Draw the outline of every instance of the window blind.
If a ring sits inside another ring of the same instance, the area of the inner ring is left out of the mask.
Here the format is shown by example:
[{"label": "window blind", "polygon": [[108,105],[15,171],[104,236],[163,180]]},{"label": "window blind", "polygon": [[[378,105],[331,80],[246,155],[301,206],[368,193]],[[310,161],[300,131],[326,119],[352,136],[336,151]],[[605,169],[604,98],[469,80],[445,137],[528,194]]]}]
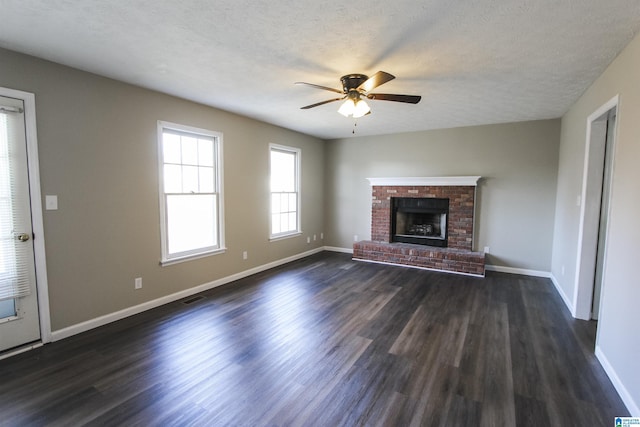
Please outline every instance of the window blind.
[{"label": "window blind", "polygon": [[31,250],[31,242],[22,242],[18,240],[18,234],[30,230],[30,212],[25,210],[24,206],[29,207],[28,198],[28,184],[17,178],[18,168],[26,166],[14,161],[18,155],[17,150],[25,150],[24,137],[24,126],[22,109],[1,108],[0,113],[0,300],[14,299],[29,295],[31,291],[30,274],[30,269],[33,262]]}]

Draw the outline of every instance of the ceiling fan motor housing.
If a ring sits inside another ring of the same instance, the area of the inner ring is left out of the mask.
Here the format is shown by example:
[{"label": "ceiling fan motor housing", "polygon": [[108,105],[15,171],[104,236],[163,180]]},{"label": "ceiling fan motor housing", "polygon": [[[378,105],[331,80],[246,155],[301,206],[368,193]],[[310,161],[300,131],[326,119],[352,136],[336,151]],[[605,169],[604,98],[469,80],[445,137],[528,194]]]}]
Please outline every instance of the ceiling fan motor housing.
[{"label": "ceiling fan motor housing", "polygon": [[370,77],[362,74],[350,74],[341,77],[341,81],[343,88],[344,92],[348,94],[352,90],[354,90],[360,86],[364,82]]}]

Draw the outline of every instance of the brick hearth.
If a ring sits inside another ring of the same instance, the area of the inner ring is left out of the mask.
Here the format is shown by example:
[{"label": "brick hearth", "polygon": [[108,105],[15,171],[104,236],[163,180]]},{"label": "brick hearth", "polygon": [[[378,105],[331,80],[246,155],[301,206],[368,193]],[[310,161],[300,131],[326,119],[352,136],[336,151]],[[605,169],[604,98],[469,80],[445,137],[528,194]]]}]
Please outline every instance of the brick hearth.
[{"label": "brick hearth", "polygon": [[[370,179],[372,186],[372,206],[371,241],[361,241],[354,244],[354,259],[403,265],[484,276],[484,252],[473,252],[473,237],[475,186],[479,177],[439,177],[437,178],[382,178]],[[438,248],[430,246],[391,242],[391,197],[430,198],[449,198],[448,235],[448,248]]]},{"label": "brick hearth", "polygon": [[361,241],[354,244],[353,259],[404,265],[453,272],[485,276],[485,258],[484,253],[448,248],[441,248],[403,243],[390,243],[367,241]]}]

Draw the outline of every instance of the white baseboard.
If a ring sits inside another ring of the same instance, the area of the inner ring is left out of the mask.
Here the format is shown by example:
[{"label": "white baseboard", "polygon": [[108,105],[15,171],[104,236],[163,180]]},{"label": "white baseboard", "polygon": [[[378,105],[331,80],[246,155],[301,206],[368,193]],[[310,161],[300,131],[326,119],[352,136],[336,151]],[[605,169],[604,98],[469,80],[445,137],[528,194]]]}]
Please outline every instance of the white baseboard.
[{"label": "white baseboard", "polygon": [[636,417],[640,416],[640,408],[622,382],[612,366],[603,352],[600,346],[596,346],[595,354],[611,381],[614,387],[620,396],[623,402],[632,416]]},{"label": "white baseboard", "polygon": [[353,254],[353,248],[344,248],[328,246],[326,246],[325,245],[324,250],[334,252],[344,253]]},{"label": "white baseboard", "polygon": [[554,275],[552,273],[550,278],[556,289],[556,290],[561,297],[563,301],[574,318],[575,318],[574,306],[573,305],[572,300],[568,298],[568,297]]},{"label": "white baseboard", "polygon": [[317,253],[321,252],[325,249],[322,247],[259,266],[191,288],[131,307],[58,330],[52,332],[52,341],[57,341],[125,318],[181,299],[255,274]]},{"label": "white baseboard", "polygon": [[518,268],[509,267],[492,265],[485,265],[485,270],[512,274],[516,274],[537,277],[550,278],[552,274],[548,272],[535,270]]}]

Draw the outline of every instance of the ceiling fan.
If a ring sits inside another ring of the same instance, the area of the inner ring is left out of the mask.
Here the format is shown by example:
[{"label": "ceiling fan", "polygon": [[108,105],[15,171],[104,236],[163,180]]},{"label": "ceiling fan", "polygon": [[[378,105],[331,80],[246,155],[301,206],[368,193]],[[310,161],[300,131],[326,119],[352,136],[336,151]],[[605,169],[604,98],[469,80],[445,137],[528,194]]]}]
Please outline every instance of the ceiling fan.
[{"label": "ceiling fan", "polygon": [[362,74],[349,74],[341,77],[342,90],[332,88],[305,82],[297,82],[294,84],[302,84],[329,91],[341,94],[341,97],[336,98],[301,107],[301,109],[308,109],[329,103],[337,101],[345,100],[338,112],[346,117],[350,116],[357,118],[370,114],[371,110],[364,98],[372,100],[381,100],[416,104],[421,100],[421,96],[392,94],[372,93],[370,91],[383,84],[395,78],[396,77],[383,71],[379,71],[370,77]]}]

